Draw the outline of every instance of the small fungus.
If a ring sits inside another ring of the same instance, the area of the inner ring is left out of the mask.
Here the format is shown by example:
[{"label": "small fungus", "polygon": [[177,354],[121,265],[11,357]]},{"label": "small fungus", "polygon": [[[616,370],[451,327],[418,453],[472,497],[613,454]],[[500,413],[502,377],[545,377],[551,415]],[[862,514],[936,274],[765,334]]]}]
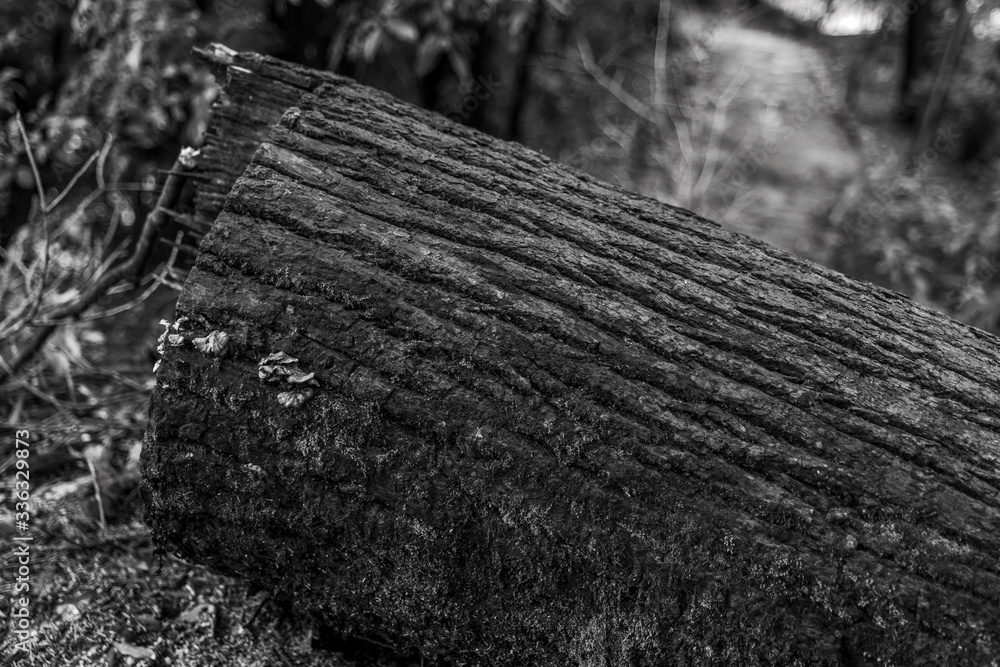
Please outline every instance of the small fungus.
[{"label": "small fungus", "polygon": [[220,331],[213,331],[208,336],[196,338],[192,341],[195,347],[202,353],[217,356],[223,356],[228,343],[228,335]]},{"label": "small fungus", "polygon": [[313,395],[313,391],[310,387],[297,391],[280,392],[278,395],[278,401],[281,406],[295,409],[301,407]]}]

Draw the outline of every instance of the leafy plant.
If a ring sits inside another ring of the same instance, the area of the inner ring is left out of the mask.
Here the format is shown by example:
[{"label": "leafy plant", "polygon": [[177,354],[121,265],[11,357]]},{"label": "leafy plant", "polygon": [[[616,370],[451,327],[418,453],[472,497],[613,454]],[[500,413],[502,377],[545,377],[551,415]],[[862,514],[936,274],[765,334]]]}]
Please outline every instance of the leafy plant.
[{"label": "leafy plant", "polygon": [[[1000,191],[994,191],[992,200],[985,208],[973,205],[977,198],[972,185],[963,188],[934,168],[925,168],[911,175],[905,174],[896,163],[884,162],[872,169],[833,218],[835,236],[838,240],[832,259],[836,268],[910,295],[916,300],[987,331],[1000,331],[1000,216],[996,211]],[[996,166],[990,172],[995,180]]]}]

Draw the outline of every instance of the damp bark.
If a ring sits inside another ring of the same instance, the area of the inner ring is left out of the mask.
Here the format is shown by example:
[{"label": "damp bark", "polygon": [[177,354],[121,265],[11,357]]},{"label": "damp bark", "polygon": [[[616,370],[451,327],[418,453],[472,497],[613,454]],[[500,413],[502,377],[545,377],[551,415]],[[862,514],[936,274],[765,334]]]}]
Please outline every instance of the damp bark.
[{"label": "damp bark", "polygon": [[[403,651],[469,665],[895,665],[988,664],[1000,651],[1000,340],[921,307],[899,294],[831,272],[691,214],[610,186],[517,145],[495,140],[341,78],[295,91],[232,189],[185,287],[157,375],[143,457],[146,517],[159,541],[182,555],[280,591],[344,634],[374,637]],[[295,384],[260,361],[278,352],[298,360],[282,364],[316,384]],[[213,332],[229,339],[222,349],[192,342]],[[243,57],[241,68],[281,67],[266,59]]]}]

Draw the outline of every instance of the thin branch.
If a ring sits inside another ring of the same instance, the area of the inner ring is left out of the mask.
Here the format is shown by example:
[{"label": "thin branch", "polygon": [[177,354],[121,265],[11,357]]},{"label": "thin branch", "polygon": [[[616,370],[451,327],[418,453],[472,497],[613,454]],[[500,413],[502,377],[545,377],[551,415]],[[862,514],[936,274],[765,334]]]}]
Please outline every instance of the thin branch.
[{"label": "thin branch", "polygon": [[[659,4],[654,54],[654,109],[657,115],[657,124],[664,124],[668,116],[667,76],[669,53],[669,20],[671,9],[671,0],[661,0]],[[668,135],[664,132],[661,138]]]},{"label": "thin branch", "polygon": [[58,231],[61,232],[65,229],[75,224],[76,222],[97,199],[104,194],[104,189],[98,188],[87,194],[75,207],[73,211],[66,217],[66,220]]},{"label": "thin branch", "polygon": [[13,369],[0,356],[0,374],[12,378],[12,382],[35,396],[41,400],[52,405],[62,411],[70,412],[79,406],[62,401],[51,394],[42,391],[27,381],[13,374]]},{"label": "thin branch", "polygon": [[633,34],[627,39],[623,39],[614,46],[606,51],[597,62],[597,66],[604,70],[613,63],[630,48],[641,43],[642,39],[637,35]]},{"label": "thin branch", "polygon": [[68,194],[94,161],[100,158],[103,165],[103,156],[110,148],[112,140],[110,134],[106,139],[104,144],[100,150],[94,152],[84,165],[77,171],[62,191],[57,195],[55,199],[46,206],[44,210],[48,213],[55,209],[58,205]]},{"label": "thin branch", "polygon": [[[669,29],[671,9],[671,0],[661,0],[659,5],[654,55],[654,102],[655,122],[660,134],[661,142],[671,135],[670,129],[681,140],[680,124],[671,114],[668,94],[669,50]],[[693,151],[688,134],[686,145],[682,145],[685,161],[693,161]]]},{"label": "thin branch", "polygon": [[99,523],[102,530],[106,530],[107,526],[100,486],[98,481],[95,467],[89,456],[84,455],[91,477],[95,498],[97,504],[99,516]]},{"label": "thin branch", "polygon": [[41,180],[31,149],[29,136],[21,115],[19,111],[16,114],[16,122],[25,145],[25,150],[35,181],[36,190],[39,197],[40,209],[43,213],[46,211],[44,191],[42,187]]},{"label": "thin branch", "polygon": [[618,84],[602,69],[595,63],[592,52],[586,40],[577,37],[577,43],[584,69],[592,78],[637,115],[654,123],[655,117],[649,106],[627,92]]},{"label": "thin branch", "polygon": [[725,124],[729,105],[742,88],[749,76],[741,70],[731,80],[715,104],[711,129],[706,152],[706,158],[703,164],[698,181],[694,184],[693,193],[694,201],[700,201],[712,183],[718,161],[719,150],[718,146]]},{"label": "thin branch", "polygon": [[906,171],[911,171],[917,167],[919,157],[930,143],[933,134],[939,121],[940,115],[954,76],[955,69],[975,12],[970,12],[964,2],[958,5],[959,16],[948,40],[945,52],[936,74],[930,97],[926,105],[918,132],[910,152]]},{"label": "thin branch", "polygon": [[[681,205],[687,205],[690,201],[692,192],[693,168],[696,158],[691,130],[688,121],[680,122],[674,121],[674,127],[678,142],[678,147],[681,153],[680,166],[684,167],[674,191],[682,197]],[[665,163],[662,157],[660,161],[664,169],[669,172],[672,166],[678,166],[676,161],[670,160]]]},{"label": "thin branch", "polygon": [[[154,282],[144,292],[128,302],[99,312],[77,318],[76,322],[87,322],[107,318],[128,311],[147,299],[158,289],[162,286],[179,291],[179,286],[175,283],[168,281],[166,277],[176,261],[177,252],[176,245],[169,258],[150,276],[149,281]],[[58,325],[62,320],[53,320],[45,323]],[[183,232],[179,232],[177,240],[182,236]]]},{"label": "thin branch", "polygon": [[[105,274],[83,294],[71,303],[48,314],[50,320],[59,320],[79,316],[99,298],[104,295],[111,286],[123,278],[133,280],[137,278],[147,260],[161,229],[168,217],[162,210],[173,208],[180,196],[185,178],[171,174],[166,180],[156,206],[146,218],[138,243],[129,259]],[[3,364],[4,368],[0,369],[0,385],[16,373],[37,354],[56,328],[52,323],[40,327],[33,339],[20,349],[9,364]],[[170,171],[180,171],[181,164],[178,158]]]},{"label": "thin branch", "polygon": [[106,185],[104,175],[106,162],[112,145],[115,138],[114,135],[109,135],[108,142],[105,150],[102,150],[98,163],[95,174],[99,188],[103,190],[106,189]]},{"label": "thin branch", "polygon": [[16,114],[16,123],[20,131],[35,183],[38,198],[37,211],[41,218],[44,235],[44,244],[43,263],[38,291],[30,300],[32,304],[28,317],[32,317],[40,305],[45,287],[47,283],[50,258],[50,241],[49,230],[47,222],[45,197],[40,175],[31,148],[29,136],[19,110]]},{"label": "thin branch", "polygon": [[212,176],[195,172],[188,172],[175,170],[171,169],[172,170],[157,170],[161,173],[169,175],[177,176],[189,179],[193,179],[210,181],[215,178]]},{"label": "thin branch", "polygon": [[[9,275],[15,270],[20,274],[20,284],[23,288],[27,296],[31,290],[31,272],[18,255],[0,246],[0,259],[4,260],[5,272],[3,283],[4,295],[15,292],[17,281]],[[26,298],[21,300],[14,313],[5,316],[0,323],[0,338],[6,337],[14,328],[19,327],[24,319],[24,315],[32,306],[32,299]]]},{"label": "thin branch", "polygon": [[[111,266],[120,258],[127,254],[126,250],[129,243],[129,239],[123,239],[114,250],[110,252],[106,258],[102,260],[100,264],[85,281],[81,281],[84,287],[82,291],[84,293],[93,285],[97,284],[101,277],[111,270]],[[33,323],[37,324],[42,322],[36,319]],[[44,316],[51,317],[49,314],[43,313]]]},{"label": "thin branch", "polygon": [[112,213],[111,218],[102,240],[100,247],[102,249],[108,248],[112,242],[117,231],[119,222],[121,216],[116,208]]}]

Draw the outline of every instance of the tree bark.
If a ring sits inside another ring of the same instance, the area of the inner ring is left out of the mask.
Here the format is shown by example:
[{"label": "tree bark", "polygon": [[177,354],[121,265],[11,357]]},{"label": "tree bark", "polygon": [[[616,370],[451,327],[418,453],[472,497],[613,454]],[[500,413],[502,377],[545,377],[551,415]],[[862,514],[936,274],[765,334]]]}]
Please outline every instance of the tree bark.
[{"label": "tree bark", "polygon": [[[264,76],[256,100],[294,98],[231,192],[178,302],[179,325],[164,347],[143,455],[146,518],[160,542],[183,555],[285,593],[337,629],[463,665],[987,665],[1000,651],[1000,340],[926,309],[896,293],[837,274],[675,208],[617,189],[514,144],[499,141],[340,78],[301,95]],[[313,376],[314,385],[289,383],[276,366]],[[224,349],[205,348],[210,331],[228,335]],[[261,360],[279,351],[299,360],[293,364]]]},{"label": "tree bark", "polygon": [[195,204],[198,219],[207,231],[221,211],[236,179],[241,175],[270,128],[302,93],[314,90],[324,83],[349,81],[343,77],[251,53],[236,53],[219,44],[205,49],[195,49],[196,55],[214,70],[215,75],[225,85],[212,109],[212,118],[198,160],[199,175],[204,181],[196,191]]}]

